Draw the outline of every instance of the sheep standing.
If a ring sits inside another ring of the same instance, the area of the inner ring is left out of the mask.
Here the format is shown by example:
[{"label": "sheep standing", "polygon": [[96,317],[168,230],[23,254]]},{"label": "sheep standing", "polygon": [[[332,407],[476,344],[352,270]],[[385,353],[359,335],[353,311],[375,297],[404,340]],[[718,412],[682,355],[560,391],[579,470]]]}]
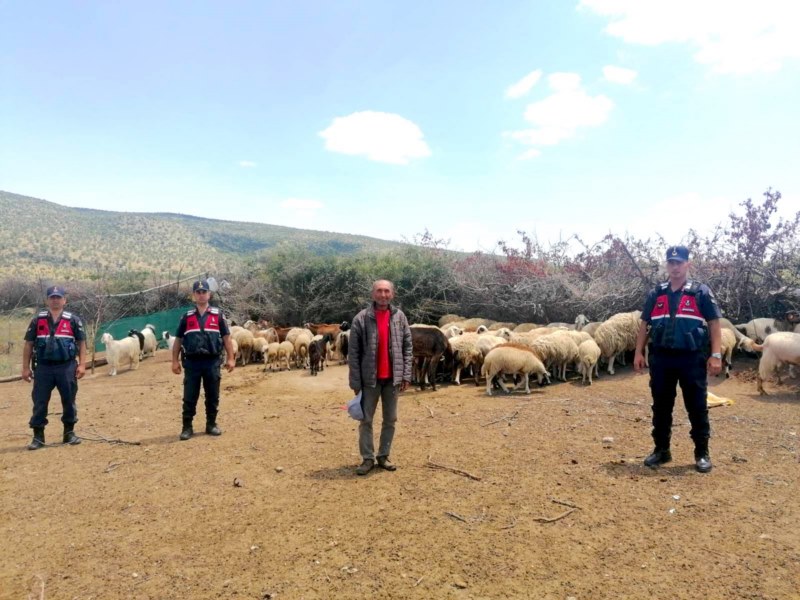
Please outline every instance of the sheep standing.
[{"label": "sheep standing", "polygon": [[566,381],[566,370],[568,365],[577,361],[578,357],[578,347],[574,340],[570,337],[566,330],[562,333],[556,332],[548,335],[540,336],[534,340],[529,346],[550,370],[554,378]]},{"label": "sheep standing", "polygon": [[[734,348],[737,346],[737,339],[733,332],[726,328],[721,328],[721,352],[723,359],[724,373],[726,378],[730,377],[730,371],[732,364],[732,356]],[[721,371],[718,377],[722,375]]]},{"label": "sheep standing", "polygon": [[[529,377],[531,373],[536,374],[540,386],[545,379],[549,382],[549,376],[541,360],[528,347],[510,344],[504,344],[496,347],[488,353],[481,369],[481,374],[486,377],[486,394],[492,396],[492,380],[499,375],[517,375],[524,376],[526,394],[530,394]],[[498,378],[498,382],[505,393],[509,393],[509,389],[503,384],[502,378]]]},{"label": "sheep standing", "polygon": [[265,338],[261,337],[254,337],[253,342],[253,347],[251,357],[251,361],[262,361],[265,354],[269,344]]},{"label": "sheep standing", "polygon": [[170,335],[169,331],[164,331],[162,334],[162,339],[166,342],[167,346],[167,347],[171,354],[175,341],[175,337]]},{"label": "sheep standing", "polygon": [[156,329],[154,325],[150,324],[146,324],[141,333],[144,335],[144,346],[142,350],[142,358],[150,356],[155,356],[158,343],[156,336]]},{"label": "sheep standing", "polygon": [[594,338],[601,350],[601,356],[608,361],[608,374],[614,375],[614,362],[617,357],[627,351],[635,350],[640,323],[641,311],[633,312],[616,314],[601,324],[594,333]]},{"label": "sheep standing", "polygon": [[273,342],[268,344],[266,352],[264,354],[264,371],[266,371],[268,366],[269,366],[271,372],[273,366],[278,360],[278,351],[280,344],[279,342]]},{"label": "sheep standing", "polygon": [[140,352],[140,347],[139,340],[134,337],[127,337],[120,340],[114,340],[110,333],[105,333],[101,338],[102,343],[106,346],[106,358],[110,367],[109,376],[115,376],[119,367],[125,363],[129,363],[130,369],[135,370],[139,368]]},{"label": "sheep standing", "polygon": [[[231,337],[232,355],[235,363],[239,355],[239,351],[238,344],[235,339]],[[230,357],[227,356],[227,350],[223,345],[223,350],[226,355],[226,362]]]},{"label": "sheep standing", "polygon": [[762,383],[774,372],[780,385],[782,383],[778,370],[784,364],[796,365],[800,366],[800,334],[791,332],[779,332],[768,335],[762,344],[753,344],[753,350],[763,353],[759,362],[759,370],[757,380],[757,389],[761,395],[767,395]]},{"label": "sheep standing", "polygon": [[582,383],[586,383],[587,378],[589,385],[592,385],[592,375],[594,371],[595,376],[599,376],[599,367],[598,363],[601,355],[601,351],[599,346],[592,338],[581,343],[578,347],[578,370],[582,375]]},{"label": "sheep standing", "polygon": [[248,330],[237,326],[231,327],[231,338],[237,342],[239,350],[239,354],[243,367],[250,362],[254,347],[254,335]]},{"label": "sheep standing", "polygon": [[461,371],[466,367],[471,366],[473,371],[475,386],[479,384],[479,375],[483,360],[483,355],[477,346],[478,340],[481,336],[474,333],[465,333],[465,334],[448,339],[454,355],[453,366],[454,382],[460,386],[460,379]]},{"label": "sheep standing", "polygon": [[279,343],[277,354],[277,359],[279,370],[282,370],[282,362],[285,361],[287,370],[291,370],[290,362],[294,357],[295,350],[293,342],[284,341]]},{"label": "sheep standing", "polygon": [[350,330],[339,333],[336,337],[334,345],[334,351],[338,356],[342,364],[347,363],[348,358],[349,342]]},{"label": "sheep standing", "polygon": [[309,359],[309,347],[311,344],[313,339],[313,335],[310,335],[305,331],[294,337],[293,341],[295,350],[295,357],[296,363],[299,368],[304,368],[308,365]]}]

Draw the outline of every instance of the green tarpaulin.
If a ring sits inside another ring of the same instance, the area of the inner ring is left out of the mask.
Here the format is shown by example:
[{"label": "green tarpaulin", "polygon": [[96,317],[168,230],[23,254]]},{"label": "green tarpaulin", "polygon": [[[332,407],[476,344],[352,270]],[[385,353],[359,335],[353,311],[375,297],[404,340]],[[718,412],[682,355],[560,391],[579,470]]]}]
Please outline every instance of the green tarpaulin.
[{"label": "green tarpaulin", "polygon": [[141,331],[148,323],[154,326],[157,339],[163,347],[162,332],[167,331],[174,336],[181,316],[193,307],[189,306],[181,307],[141,316],[129,317],[101,324],[95,337],[96,351],[104,351],[106,346],[99,341],[104,333],[110,333],[115,340],[127,337],[129,330],[134,329]]}]

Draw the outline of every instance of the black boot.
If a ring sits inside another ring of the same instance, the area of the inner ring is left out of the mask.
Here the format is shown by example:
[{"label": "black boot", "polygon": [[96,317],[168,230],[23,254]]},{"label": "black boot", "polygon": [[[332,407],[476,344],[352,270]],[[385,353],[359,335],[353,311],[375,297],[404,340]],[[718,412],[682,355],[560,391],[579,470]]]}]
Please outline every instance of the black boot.
[{"label": "black boot", "polygon": [[180,435],[180,440],[184,441],[189,439],[193,436],[192,418],[183,418],[183,427],[182,431]]},{"label": "black boot", "polygon": [[712,470],[712,465],[708,449],[708,439],[704,440],[695,441],[695,450],[694,454],[696,463],[696,470],[701,473],[706,473]]},{"label": "black boot", "polygon": [[656,468],[662,464],[668,463],[672,460],[670,448],[657,445],[651,454],[644,459],[644,465],[651,468]]},{"label": "black boot", "polygon": [[74,432],[74,423],[64,423],[63,444],[75,445],[80,444],[82,440]]},{"label": "black boot", "polygon": [[44,431],[44,427],[39,427],[37,428],[33,428],[33,438],[31,442],[27,447],[28,450],[35,450],[44,447],[45,443]]},{"label": "black boot", "polygon": [[206,424],[206,434],[214,436],[218,436],[222,434],[222,432],[216,424],[215,420],[209,420]]}]

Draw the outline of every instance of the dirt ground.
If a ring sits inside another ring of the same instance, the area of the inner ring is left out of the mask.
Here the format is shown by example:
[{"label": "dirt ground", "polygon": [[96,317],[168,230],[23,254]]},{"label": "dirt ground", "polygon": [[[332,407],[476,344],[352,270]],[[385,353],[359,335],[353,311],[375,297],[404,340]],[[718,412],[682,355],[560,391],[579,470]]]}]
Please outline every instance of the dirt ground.
[{"label": "dirt ground", "polygon": [[[769,384],[770,397],[758,397],[750,372],[755,363],[739,360],[737,377],[713,382],[715,393],[736,399],[735,406],[712,408],[712,473],[695,473],[685,411],[677,407],[672,463],[654,471],[640,464],[650,450],[648,378],[625,368],[587,388],[574,381],[536,389],[531,395],[489,396],[471,383],[403,394],[393,456],[399,470],[358,477],[357,425],[341,408],[349,398],[345,366],[332,366],[316,377],[299,371],[265,374],[254,364],[223,377],[219,439],[202,434],[180,443],[181,377],[171,375],[165,350],[136,370],[109,379],[106,366],[80,382],[78,433],[87,438],[82,445],[29,451],[30,385],[20,381],[0,386],[0,413],[6,434],[0,436],[0,533],[0,598],[96,599],[313,598],[725,598],[800,598],[800,498],[798,493],[800,410],[796,381]],[[53,415],[46,433],[49,442],[60,441],[60,415]],[[466,473],[429,468],[428,460]],[[136,445],[107,443],[101,437],[140,443]],[[61,411],[57,396],[50,411]]]}]

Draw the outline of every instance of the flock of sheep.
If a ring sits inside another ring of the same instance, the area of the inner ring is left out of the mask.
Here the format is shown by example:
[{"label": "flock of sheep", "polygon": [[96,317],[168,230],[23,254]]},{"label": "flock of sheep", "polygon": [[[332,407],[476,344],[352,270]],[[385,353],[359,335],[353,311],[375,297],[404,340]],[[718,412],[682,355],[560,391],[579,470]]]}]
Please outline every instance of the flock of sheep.
[{"label": "flock of sheep", "polygon": [[[520,384],[529,393],[529,377],[535,376],[540,386],[554,379],[566,381],[569,368],[580,374],[584,383],[590,385],[599,372],[601,362],[607,365],[607,372],[613,376],[615,363],[625,364],[625,354],[634,350],[640,322],[641,311],[618,313],[603,322],[591,322],[581,313],[573,323],[519,324],[448,315],[441,317],[438,326],[417,324],[411,326],[414,351],[414,379],[423,389],[427,383],[436,389],[437,372],[460,385],[463,372],[469,371],[477,386],[481,377],[485,377],[487,394],[492,395],[493,383],[508,391],[502,375],[521,378]],[[231,325],[232,343],[237,363],[243,366],[256,361],[264,364],[264,370],[306,368],[315,376],[330,361],[346,361],[349,342],[349,323],[333,324],[306,323],[303,327],[271,327],[265,322],[246,321],[243,326]],[[762,382],[786,364],[800,366],[800,314],[792,310],[782,319],[758,319],[736,326],[727,319],[721,319],[723,364],[728,377],[734,350],[762,353],[757,381],[759,393],[766,394]],[[121,363],[128,363],[135,370],[141,358],[154,355],[157,345],[155,326],[148,325],[140,332],[132,329],[127,339],[115,340],[107,333],[102,336],[111,375],[115,375]],[[165,331],[162,336],[171,350],[174,339]]]}]

